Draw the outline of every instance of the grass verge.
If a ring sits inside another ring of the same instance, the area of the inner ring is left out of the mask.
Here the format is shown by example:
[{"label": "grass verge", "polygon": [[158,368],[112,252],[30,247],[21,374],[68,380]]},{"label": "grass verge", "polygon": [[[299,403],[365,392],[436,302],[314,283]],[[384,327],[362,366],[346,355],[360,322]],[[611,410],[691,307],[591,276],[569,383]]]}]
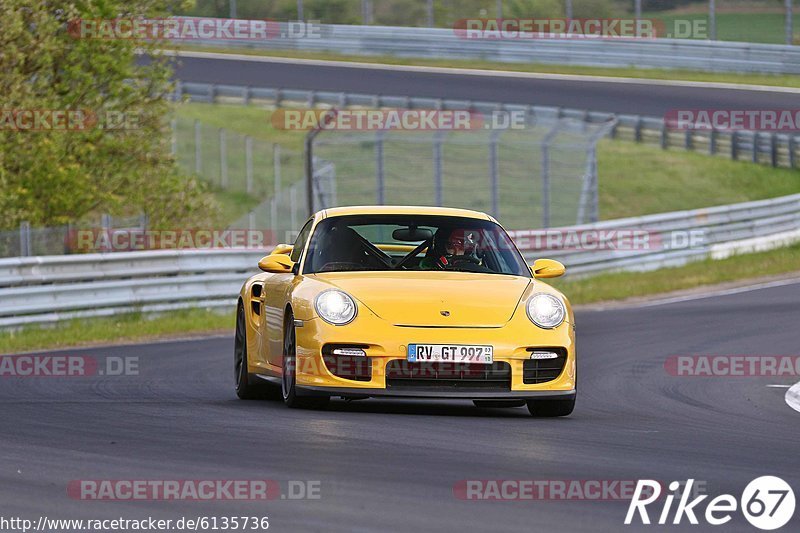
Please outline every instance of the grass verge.
[{"label": "grass verge", "polygon": [[17,331],[0,331],[0,353],[14,353],[44,349],[51,349],[96,344],[115,344],[205,333],[212,333],[218,331],[227,331],[233,334],[235,320],[233,308],[229,313],[221,313],[205,309],[186,309],[158,315],[144,315],[140,313],[134,313],[112,317],[77,319],[57,324],[51,327],[30,326]]},{"label": "grass verge", "polygon": [[661,269],[649,272],[636,273],[626,272],[602,274],[586,278],[553,280],[552,285],[563,292],[573,304],[583,304],[619,300],[705,286],[757,277],[789,273],[800,271],[800,243],[789,247],[763,252],[738,255],[722,260],[707,260],[695,262],[681,267]]}]

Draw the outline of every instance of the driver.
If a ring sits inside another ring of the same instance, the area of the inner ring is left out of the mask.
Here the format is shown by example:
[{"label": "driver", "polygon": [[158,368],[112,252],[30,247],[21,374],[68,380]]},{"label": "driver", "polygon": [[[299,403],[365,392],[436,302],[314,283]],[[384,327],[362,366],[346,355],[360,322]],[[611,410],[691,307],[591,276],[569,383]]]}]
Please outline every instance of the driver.
[{"label": "driver", "polygon": [[420,268],[425,270],[444,269],[469,258],[477,259],[476,254],[477,250],[476,235],[476,230],[461,228],[451,230],[445,240],[443,228],[439,230],[434,238],[434,243],[432,253],[427,254],[420,263]]}]

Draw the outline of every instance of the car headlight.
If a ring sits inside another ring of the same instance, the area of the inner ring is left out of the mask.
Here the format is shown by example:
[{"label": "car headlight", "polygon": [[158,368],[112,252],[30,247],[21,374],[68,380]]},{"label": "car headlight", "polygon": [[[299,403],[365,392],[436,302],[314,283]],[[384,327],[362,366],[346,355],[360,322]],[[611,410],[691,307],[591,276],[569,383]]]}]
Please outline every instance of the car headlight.
[{"label": "car headlight", "polygon": [[558,298],[552,295],[544,293],[539,293],[532,296],[527,303],[527,313],[530,320],[539,327],[547,329],[551,329],[560,325],[566,319],[566,310],[562,301]]},{"label": "car headlight", "polygon": [[336,325],[343,325],[349,323],[355,318],[357,309],[354,301],[349,295],[342,291],[335,289],[331,289],[323,292],[318,295],[315,300],[315,308],[320,317],[327,322]]}]

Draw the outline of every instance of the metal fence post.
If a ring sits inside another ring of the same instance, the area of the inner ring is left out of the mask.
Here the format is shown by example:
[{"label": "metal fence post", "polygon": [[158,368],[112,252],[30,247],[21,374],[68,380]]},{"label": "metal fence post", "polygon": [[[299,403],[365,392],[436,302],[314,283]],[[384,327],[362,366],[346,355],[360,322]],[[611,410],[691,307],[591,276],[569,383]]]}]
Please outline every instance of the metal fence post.
[{"label": "metal fence post", "polygon": [[195,119],[194,124],[194,135],[195,167],[195,173],[199,175],[202,171],[201,132],[201,124],[199,120]]},{"label": "metal fence post", "polygon": [[785,0],[785,35],[787,45],[792,45],[794,40],[793,27],[793,0]]},{"label": "metal fence post", "polygon": [[758,132],[753,132],[752,137],[752,162],[756,163],[758,162],[760,137]]},{"label": "metal fence post", "polygon": [[246,192],[249,194],[253,192],[253,171],[252,148],[252,138],[249,136],[245,136],[245,152],[246,174]]},{"label": "metal fence post", "polygon": [[377,205],[385,205],[385,186],[384,163],[384,133],[381,129],[376,131],[375,150],[376,172],[376,197]]},{"label": "metal fence post", "polygon": [[489,155],[490,189],[491,207],[491,213],[494,218],[499,218],[499,169],[498,146],[498,140],[501,130],[495,130],[490,134]]},{"label": "metal fence post", "polygon": [[32,255],[31,244],[31,233],[30,224],[27,220],[20,223],[19,232],[19,236],[20,256],[27,257]]},{"label": "metal fence post", "polygon": [[717,130],[712,128],[709,134],[709,155],[715,155],[717,151]]},{"label": "metal fence post", "polygon": [[219,142],[220,164],[220,175],[221,187],[224,191],[228,189],[227,141],[226,131],[224,128],[219,128]]},{"label": "metal fence post", "polygon": [[788,144],[789,164],[789,168],[796,168],[796,140],[794,135],[791,132],[788,136]]},{"label": "metal fence post", "polygon": [[557,122],[551,128],[542,140],[541,149],[541,155],[542,199],[542,220],[544,229],[550,227],[550,158],[549,150],[551,141],[555,136],[559,127],[559,123]]},{"label": "metal fence post", "polygon": [[708,4],[709,12],[709,40],[717,40],[716,21],[716,7],[715,0],[709,0],[709,6]]},{"label": "metal fence post", "polygon": [[738,158],[738,131],[732,131],[730,138],[730,159],[736,161]]},{"label": "metal fence post", "polygon": [[[293,231],[297,230],[297,218],[296,214],[297,208],[296,188],[295,184],[292,184],[289,189],[290,203],[290,218],[291,230]],[[313,205],[311,210],[313,213]]]},{"label": "metal fence post", "polygon": [[778,167],[778,155],[777,138],[777,134],[772,133],[770,137],[770,147],[771,167]]},{"label": "metal fence post", "polygon": [[[306,201],[308,213],[313,215],[314,211],[314,166],[313,145],[315,137],[323,130],[316,129],[310,131],[306,136],[304,146],[304,159],[305,171],[306,193]],[[292,230],[298,229],[293,225]],[[292,217],[296,216],[293,210]],[[294,194],[293,189],[291,194]]]},{"label": "metal fence post", "polygon": [[171,128],[171,153],[173,157],[177,157],[177,119],[173,118],[170,122]]},{"label": "metal fence post", "polygon": [[277,214],[277,196],[273,196],[270,201],[270,229],[277,240],[278,215]]},{"label": "metal fence post", "polygon": [[432,28],[434,25],[434,7],[433,0],[427,0],[426,10],[427,26]]},{"label": "metal fence post", "polygon": [[441,137],[443,132],[437,131],[434,135],[433,149],[434,193],[435,197],[434,201],[436,206],[442,206],[443,200],[443,180],[442,173],[443,169],[442,158],[442,139]]},{"label": "metal fence post", "polygon": [[274,190],[273,192],[276,196],[281,189],[281,148],[279,144],[272,144],[273,158]]}]

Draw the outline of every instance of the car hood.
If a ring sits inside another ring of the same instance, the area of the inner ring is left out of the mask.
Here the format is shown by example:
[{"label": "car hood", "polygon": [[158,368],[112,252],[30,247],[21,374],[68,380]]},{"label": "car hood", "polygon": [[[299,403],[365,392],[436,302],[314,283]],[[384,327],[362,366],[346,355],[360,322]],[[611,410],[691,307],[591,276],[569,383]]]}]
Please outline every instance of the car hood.
[{"label": "car hood", "polygon": [[423,327],[501,327],[511,319],[520,300],[531,279],[523,277],[491,274],[452,272],[342,272],[316,274],[315,277],[345,291],[381,318],[396,326]]}]

